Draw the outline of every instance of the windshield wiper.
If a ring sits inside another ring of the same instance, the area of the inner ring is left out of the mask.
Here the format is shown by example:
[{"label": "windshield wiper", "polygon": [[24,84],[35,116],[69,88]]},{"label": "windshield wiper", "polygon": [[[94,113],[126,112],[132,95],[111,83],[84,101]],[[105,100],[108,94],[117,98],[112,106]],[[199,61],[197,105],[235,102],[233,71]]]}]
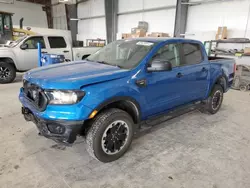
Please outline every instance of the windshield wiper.
[{"label": "windshield wiper", "polygon": [[104,61],[95,61],[99,63],[108,65],[117,67],[122,69],[123,68],[119,65],[115,64],[110,64]]},{"label": "windshield wiper", "polygon": [[101,64],[112,65],[104,61],[95,61]]},{"label": "windshield wiper", "polygon": [[121,69],[123,69],[123,67],[119,65],[115,64],[110,64],[105,61],[97,61],[86,59],[88,61],[96,62],[102,64],[113,66],[117,67]]}]

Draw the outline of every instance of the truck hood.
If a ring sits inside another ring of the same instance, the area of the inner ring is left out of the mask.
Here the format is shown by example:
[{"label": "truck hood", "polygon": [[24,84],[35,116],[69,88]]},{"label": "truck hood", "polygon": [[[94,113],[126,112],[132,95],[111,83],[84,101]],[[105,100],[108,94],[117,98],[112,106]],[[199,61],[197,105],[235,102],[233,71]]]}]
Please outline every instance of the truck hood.
[{"label": "truck hood", "polygon": [[44,67],[34,69],[28,72],[24,75],[24,79],[41,87],[45,89],[79,89],[83,86],[96,83],[122,78],[128,76],[130,72],[129,70],[121,69],[117,67],[98,63],[85,61],[68,63],[63,63],[56,65],[51,65]]},{"label": "truck hood", "polygon": [[10,51],[11,49],[11,48],[3,46],[0,46],[0,51]]}]

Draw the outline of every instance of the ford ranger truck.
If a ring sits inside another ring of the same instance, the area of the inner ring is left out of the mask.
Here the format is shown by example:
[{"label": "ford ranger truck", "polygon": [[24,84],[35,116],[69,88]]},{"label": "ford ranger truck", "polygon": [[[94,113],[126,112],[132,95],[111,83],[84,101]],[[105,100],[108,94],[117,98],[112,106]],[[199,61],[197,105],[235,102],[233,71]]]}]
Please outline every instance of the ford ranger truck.
[{"label": "ford ranger truck", "polygon": [[235,63],[233,59],[226,59],[213,57],[209,58],[202,43],[195,40],[172,38],[137,38],[126,40],[120,40],[113,42],[91,55],[87,59],[71,63],[54,65],[34,69],[26,73],[23,78],[23,86],[20,90],[19,98],[22,104],[22,113],[27,121],[33,121],[39,131],[40,135],[62,143],[71,145],[81,133],[85,132],[87,151],[95,158],[103,162],[111,162],[121,157],[129,149],[137,125],[168,113],[180,107],[198,103],[202,104],[203,110],[213,114],[217,113],[221,106],[223,99],[223,94],[228,91],[233,81],[235,69]]}]

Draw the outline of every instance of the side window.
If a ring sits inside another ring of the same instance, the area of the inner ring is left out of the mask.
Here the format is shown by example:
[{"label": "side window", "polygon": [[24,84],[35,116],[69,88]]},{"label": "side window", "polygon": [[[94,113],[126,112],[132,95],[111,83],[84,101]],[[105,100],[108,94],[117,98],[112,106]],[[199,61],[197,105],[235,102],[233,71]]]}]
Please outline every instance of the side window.
[{"label": "side window", "polygon": [[67,46],[65,41],[63,37],[48,37],[49,42],[50,46],[50,48],[66,48]]},{"label": "side window", "polygon": [[4,29],[7,30],[11,30],[11,15],[5,15],[4,18]]},{"label": "side window", "polygon": [[23,43],[28,45],[28,48],[26,49],[37,49],[37,43],[40,43],[41,44],[41,48],[45,49],[43,48],[45,48],[45,43],[43,37],[32,37],[28,39]]},{"label": "side window", "polygon": [[0,32],[2,35],[3,31],[3,18],[2,20],[3,15],[1,13],[0,15]]},{"label": "side window", "polygon": [[183,43],[183,52],[184,60],[182,64],[183,65],[188,65],[197,64],[201,63],[201,62],[203,59],[201,49],[199,44],[189,43]]},{"label": "side window", "polygon": [[159,49],[153,57],[152,61],[156,59],[158,59],[168,61],[172,64],[172,67],[175,67],[180,66],[180,44],[168,44]]}]

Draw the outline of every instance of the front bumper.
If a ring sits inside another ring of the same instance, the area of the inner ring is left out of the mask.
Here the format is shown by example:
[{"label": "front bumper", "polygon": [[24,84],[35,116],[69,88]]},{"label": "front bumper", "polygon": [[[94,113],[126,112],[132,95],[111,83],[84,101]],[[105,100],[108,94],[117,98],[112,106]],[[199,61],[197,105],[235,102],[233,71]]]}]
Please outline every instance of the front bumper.
[{"label": "front bumper", "polygon": [[22,104],[23,107],[27,108],[31,111],[33,115],[42,119],[51,120],[59,120],[72,121],[76,121],[87,120],[92,112],[93,110],[85,105],[81,102],[71,105],[47,105],[47,106],[44,111],[41,111],[37,109],[34,105],[25,95],[23,91],[23,88],[20,89],[19,99]]},{"label": "front bumper", "polygon": [[31,121],[36,124],[40,134],[41,135],[47,138],[49,138],[57,142],[58,142],[66,144],[71,144],[75,141],[78,134],[80,134],[82,128],[84,123],[84,121],[77,121],[57,120],[48,120],[40,118],[34,115],[28,108],[22,107],[22,114],[23,114],[26,121]]}]

